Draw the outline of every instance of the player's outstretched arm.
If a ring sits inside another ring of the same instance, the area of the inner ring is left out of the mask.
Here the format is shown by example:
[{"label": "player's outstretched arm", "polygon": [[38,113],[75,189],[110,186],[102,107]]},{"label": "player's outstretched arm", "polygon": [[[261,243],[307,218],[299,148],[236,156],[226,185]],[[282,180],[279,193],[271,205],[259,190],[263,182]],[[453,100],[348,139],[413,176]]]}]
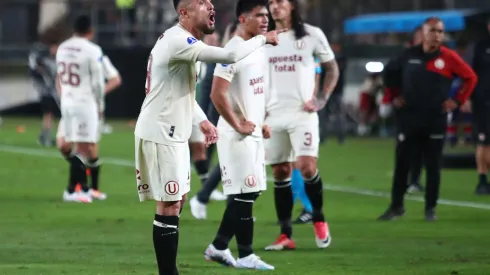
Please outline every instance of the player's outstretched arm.
[{"label": "player's outstretched arm", "polygon": [[241,60],[259,48],[266,44],[277,45],[279,42],[278,35],[279,33],[287,31],[286,29],[282,30],[274,31],[269,32],[264,35],[258,35],[252,38],[237,45],[234,49],[214,47],[212,46],[207,46],[203,48],[198,56],[197,60],[200,61],[210,63],[217,63],[230,64],[235,63]]}]

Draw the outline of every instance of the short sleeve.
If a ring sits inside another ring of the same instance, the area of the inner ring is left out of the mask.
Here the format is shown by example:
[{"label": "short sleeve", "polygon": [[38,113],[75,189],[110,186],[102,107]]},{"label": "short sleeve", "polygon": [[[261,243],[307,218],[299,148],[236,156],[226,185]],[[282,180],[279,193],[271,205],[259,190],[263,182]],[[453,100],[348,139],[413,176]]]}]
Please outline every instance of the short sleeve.
[{"label": "short sleeve", "polygon": [[229,82],[231,82],[234,76],[237,71],[237,64],[217,64],[214,71],[214,76],[216,76],[224,79],[228,81]]},{"label": "short sleeve", "polygon": [[203,48],[207,47],[203,42],[191,36],[179,35],[171,38],[171,45],[173,45],[173,59],[187,61],[194,63],[196,63],[197,59]]},{"label": "short sleeve", "polygon": [[335,55],[332,50],[326,36],[325,35],[322,30],[316,27],[315,26],[312,30],[311,35],[314,36],[315,40],[314,55],[320,62],[321,63],[325,63],[331,61],[335,59]]}]

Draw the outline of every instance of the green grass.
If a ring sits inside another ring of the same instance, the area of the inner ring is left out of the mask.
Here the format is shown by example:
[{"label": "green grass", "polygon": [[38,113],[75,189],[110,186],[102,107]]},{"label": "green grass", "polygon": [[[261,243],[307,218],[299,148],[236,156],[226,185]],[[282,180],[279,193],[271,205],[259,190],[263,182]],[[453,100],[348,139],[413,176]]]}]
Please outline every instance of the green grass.
[{"label": "green grass", "polygon": [[[61,195],[67,179],[67,165],[54,149],[41,149],[35,143],[40,124],[35,120],[4,118],[4,123],[0,128],[0,242],[0,274],[157,274],[151,238],[154,203],[138,203],[133,167],[105,164],[102,169],[102,188],[110,195],[107,201],[94,203],[90,205],[61,203]],[[389,199],[335,191],[325,191],[325,213],[331,228],[333,243],[327,250],[316,249],[311,225],[294,226],[294,235],[299,249],[289,252],[266,252],[261,249],[271,243],[278,233],[272,194],[269,189],[258,201],[255,208],[256,223],[254,244],[257,254],[277,268],[271,273],[285,275],[302,274],[387,274],[488,274],[490,266],[489,210],[455,206],[440,205],[438,209],[439,222],[428,223],[423,220],[423,203],[407,201],[407,215],[398,221],[385,223],[374,220],[388,205]],[[393,140],[350,139],[343,147],[331,142],[321,148],[320,171],[325,182],[339,187],[351,187],[388,192],[391,184],[390,174],[393,164]],[[258,274],[264,272],[227,269],[203,260],[203,251],[214,237],[224,206],[220,201],[209,204],[209,220],[195,221],[186,207],[181,219],[179,266],[181,274]],[[488,197],[475,197],[473,193],[476,176],[473,171],[443,171],[441,198],[453,200],[490,204]],[[104,136],[101,145],[101,158],[133,160],[133,130],[120,122],[113,122],[115,133]],[[32,148],[30,155],[6,150],[12,148]],[[193,193],[199,188],[197,177],[193,177]],[[25,133],[17,133],[16,125],[25,125]],[[232,250],[237,253],[233,242]]]}]

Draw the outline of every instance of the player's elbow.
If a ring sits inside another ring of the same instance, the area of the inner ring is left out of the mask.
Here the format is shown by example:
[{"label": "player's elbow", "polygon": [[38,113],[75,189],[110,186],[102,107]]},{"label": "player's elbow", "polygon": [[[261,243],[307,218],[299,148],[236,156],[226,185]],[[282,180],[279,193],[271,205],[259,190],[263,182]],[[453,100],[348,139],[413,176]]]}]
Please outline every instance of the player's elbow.
[{"label": "player's elbow", "polygon": [[239,61],[238,58],[238,53],[235,51],[233,50],[229,52],[227,56],[228,56],[228,59],[226,63],[231,64],[231,63],[235,63]]}]

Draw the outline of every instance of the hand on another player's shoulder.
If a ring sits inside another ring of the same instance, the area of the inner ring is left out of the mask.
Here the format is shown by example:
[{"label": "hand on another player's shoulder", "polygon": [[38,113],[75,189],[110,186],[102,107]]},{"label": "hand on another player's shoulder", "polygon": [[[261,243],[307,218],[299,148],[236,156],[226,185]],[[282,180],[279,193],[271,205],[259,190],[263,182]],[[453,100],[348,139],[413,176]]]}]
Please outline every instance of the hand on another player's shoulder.
[{"label": "hand on another player's shoulder", "polygon": [[207,120],[206,120],[200,123],[200,129],[203,134],[205,137],[205,143],[206,147],[208,147],[212,144],[216,143],[218,139],[218,131],[217,129],[212,123]]},{"label": "hand on another player's shoulder", "polygon": [[241,120],[240,121],[237,131],[238,132],[243,135],[251,135],[255,130],[256,125],[252,122],[247,120],[245,118]]},{"label": "hand on another player's shoulder", "polygon": [[266,38],[266,44],[270,44],[274,46],[275,46],[279,44],[279,40],[278,36],[279,34],[287,31],[289,29],[279,29],[281,30],[276,30],[270,31],[264,34],[264,35]]},{"label": "hand on another player's shoulder", "polygon": [[262,128],[262,134],[264,139],[269,139],[271,136],[271,128],[267,125],[263,125]]}]

